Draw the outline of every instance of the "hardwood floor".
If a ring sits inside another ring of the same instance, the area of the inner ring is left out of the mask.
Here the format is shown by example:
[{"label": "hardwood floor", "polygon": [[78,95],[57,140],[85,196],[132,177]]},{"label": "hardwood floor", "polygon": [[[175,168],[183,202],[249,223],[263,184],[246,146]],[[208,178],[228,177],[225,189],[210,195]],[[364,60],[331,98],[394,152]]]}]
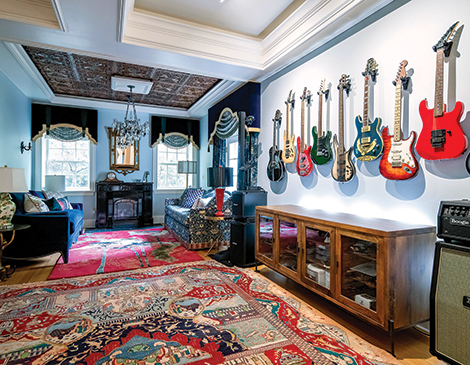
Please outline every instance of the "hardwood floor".
[{"label": "hardwood floor", "polygon": [[[390,348],[388,334],[364,323],[355,317],[345,312],[338,307],[328,302],[322,298],[314,294],[307,289],[291,280],[264,266],[259,266],[261,275],[281,286],[299,298],[366,340],[379,347],[386,349]],[[395,354],[397,359],[405,365],[445,365],[446,363],[432,356],[429,352],[429,338],[414,328],[410,328],[396,333],[395,346]],[[5,281],[0,283],[0,285],[8,285],[37,282],[46,280],[52,271],[60,255],[56,254],[42,258],[33,260],[27,262],[20,262],[12,276]],[[204,257],[207,251],[198,251],[199,255],[206,260],[212,260],[208,257]]]}]

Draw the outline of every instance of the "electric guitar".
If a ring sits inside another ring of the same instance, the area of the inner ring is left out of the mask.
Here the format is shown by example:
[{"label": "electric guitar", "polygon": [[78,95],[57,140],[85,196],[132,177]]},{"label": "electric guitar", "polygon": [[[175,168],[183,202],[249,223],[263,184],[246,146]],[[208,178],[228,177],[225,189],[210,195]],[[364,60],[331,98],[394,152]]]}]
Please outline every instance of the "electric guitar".
[{"label": "electric guitar", "polygon": [[281,158],[281,152],[278,148],[276,142],[277,138],[276,131],[279,123],[279,126],[282,119],[280,110],[277,110],[274,117],[273,122],[274,129],[273,132],[273,144],[269,151],[270,159],[268,163],[267,170],[268,179],[274,182],[280,181],[284,177],[285,167],[283,162]]},{"label": "electric guitar", "polygon": [[332,135],[331,131],[327,131],[326,133],[322,131],[322,106],[323,96],[324,94],[326,99],[329,91],[325,91],[325,79],[323,79],[321,83],[319,91],[317,93],[319,96],[319,102],[318,129],[314,126],[312,129],[313,143],[311,151],[311,157],[313,162],[318,165],[322,165],[328,163],[332,159],[331,140]]},{"label": "electric guitar", "polygon": [[304,127],[305,101],[307,98],[307,88],[305,87],[302,94],[301,98],[301,135],[297,138],[298,154],[297,162],[296,166],[299,176],[304,177],[308,176],[313,170],[313,164],[311,158],[311,146],[306,147],[304,143]]},{"label": "electric guitar", "polygon": [[365,70],[362,74],[365,78],[364,91],[364,108],[362,121],[360,116],[356,117],[355,122],[357,133],[357,137],[354,144],[354,153],[357,158],[362,161],[372,161],[379,157],[383,151],[383,141],[380,132],[381,118],[375,118],[373,123],[370,122],[369,117],[369,80],[375,81],[377,73],[377,66],[376,62],[373,58],[369,58]]},{"label": "electric guitar", "polygon": [[351,86],[349,76],[342,74],[338,88],[340,92],[339,95],[339,141],[336,134],[334,137],[333,146],[334,144],[335,156],[332,171],[332,177],[337,181],[342,183],[351,181],[355,174],[355,167],[352,161],[352,147],[347,151],[345,151],[344,140],[344,124],[343,91],[344,89],[349,96],[349,91]]},{"label": "electric guitar", "polygon": [[289,112],[290,114],[289,106],[291,105],[293,109],[295,93],[291,90],[289,94],[288,98],[285,103],[286,105],[286,129],[284,132],[284,149],[282,152],[282,160],[286,163],[291,163],[295,160],[296,154],[294,143],[295,137],[293,133],[290,138],[289,131],[290,122],[289,119]]},{"label": "electric guitar", "polygon": [[461,102],[456,102],[454,109],[450,112],[446,112],[446,106],[443,101],[443,70],[444,58],[449,55],[452,45],[450,41],[459,21],[450,27],[433,48],[437,53],[435,89],[434,109],[428,109],[427,99],[421,101],[419,107],[419,111],[423,124],[422,130],[418,137],[416,146],[416,150],[423,159],[430,160],[450,159],[457,158],[465,152],[468,146],[468,140],[460,124],[460,120],[462,116],[464,107]]},{"label": "electric guitar", "polygon": [[416,132],[412,131],[408,139],[402,140],[401,119],[401,108],[402,86],[407,80],[405,68],[408,62],[404,59],[400,64],[396,78],[394,82],[395,88],[395,103],[394,132],[393,136],[388,134],[388,127],[385,127],[382,132],[384,144],[384,152],[379,165],[380,173],[386,178],[390,180],[404,180],[409,179],[415,176],[419,169],[419,164],[413,152],[413,148],[416,140]]}]

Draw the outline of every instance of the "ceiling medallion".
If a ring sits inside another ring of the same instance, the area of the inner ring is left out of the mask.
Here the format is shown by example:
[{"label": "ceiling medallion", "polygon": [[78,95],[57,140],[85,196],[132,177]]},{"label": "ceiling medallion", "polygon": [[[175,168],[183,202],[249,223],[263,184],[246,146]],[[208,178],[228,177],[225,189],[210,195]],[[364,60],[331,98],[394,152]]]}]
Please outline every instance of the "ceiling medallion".
[{"label": "ceiling medallion", "polygon": [[[140,120],[137,117],[132,90],[134,87],[134,85],[128,85],[131,93],[127,95],[128,101],[125,117],[123,122],[121,122],[115,118],[114,119],[112,124],[112,128],[113,132],[117,136],[116,140],[116,144],[119,149],[123,150],[133,145],[135,141],[137,141],[146,136],[149,130],[149,123],[148,121],[143,124],[139,124]],[[131,110],[129,112],[130,106]]]}]

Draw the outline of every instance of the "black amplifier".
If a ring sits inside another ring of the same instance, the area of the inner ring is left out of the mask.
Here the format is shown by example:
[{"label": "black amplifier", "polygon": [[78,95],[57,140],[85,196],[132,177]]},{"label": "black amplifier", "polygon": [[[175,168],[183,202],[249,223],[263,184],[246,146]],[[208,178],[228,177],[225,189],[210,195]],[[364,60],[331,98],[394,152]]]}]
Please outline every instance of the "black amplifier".
[{"label": "black amplifier", "polygon": [[438,216],[437,236],[449,244],[452,240],[465,241],[470,241],[470,201],[466,199],[461,200],[451,201],[441,201]]}]

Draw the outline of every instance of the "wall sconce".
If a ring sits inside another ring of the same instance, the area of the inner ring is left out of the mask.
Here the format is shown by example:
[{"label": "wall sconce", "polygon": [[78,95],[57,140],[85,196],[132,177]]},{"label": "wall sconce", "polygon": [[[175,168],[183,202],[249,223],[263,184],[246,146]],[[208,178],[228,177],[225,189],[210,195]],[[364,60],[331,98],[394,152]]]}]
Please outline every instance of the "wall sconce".
[{"label": "wall sconce", "polygon": [[32,147],[31,143],[30,141],[28,145],[25,145],[25,144],[23,140],[21,143],[21,154],[23,154],[25,150],[26,151],[30,151]]}]

